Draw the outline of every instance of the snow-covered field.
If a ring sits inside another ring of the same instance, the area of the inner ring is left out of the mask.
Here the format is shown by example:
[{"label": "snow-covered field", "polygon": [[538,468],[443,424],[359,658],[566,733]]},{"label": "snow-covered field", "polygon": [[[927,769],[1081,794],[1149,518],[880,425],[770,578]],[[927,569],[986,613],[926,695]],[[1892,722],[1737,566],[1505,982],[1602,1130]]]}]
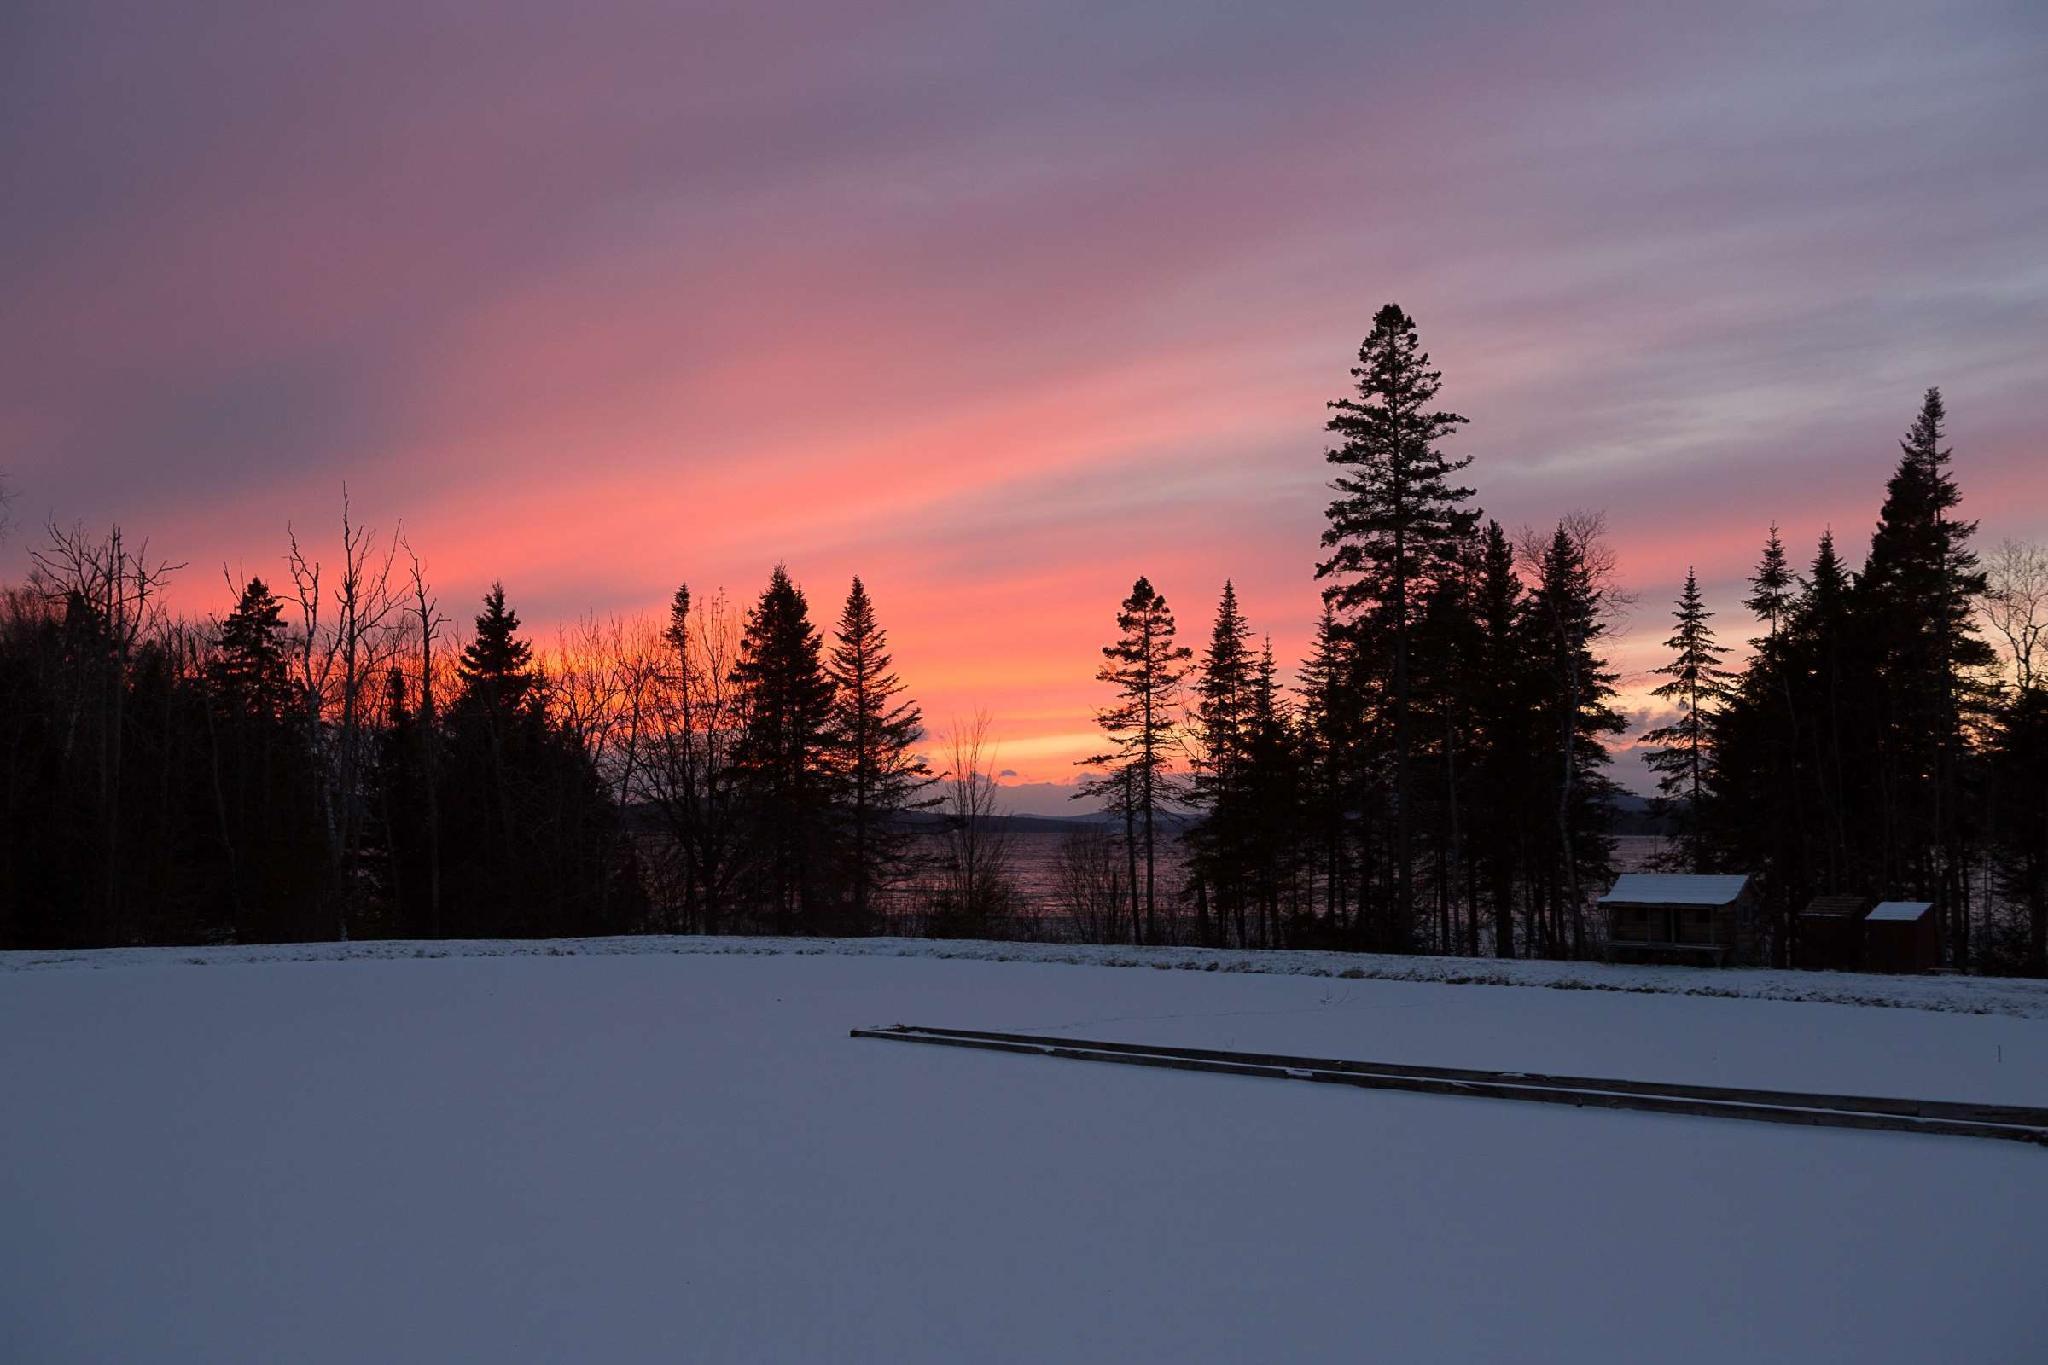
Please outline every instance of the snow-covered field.
[{"label": "snow-covered field", "polygon": [[462,956],[726,955],[854,955],[1042,963],[1463,984],[1512,985],[1567,989],[1850,1004],[2048,1019],[2048,980],[1683,967],[1308,951],[1245,951],[1193,948],[871,937],[843,939],[740,936],[631,936],[627,937],[545,940],[382,941],[243,946],[214,948],[0,952],[0,972],[58,967],[101,967],[161,962],[168,951],[194,965]]},{"label": "snow-covered field", "polygon": [[2048,1152],[2019,1144],[1765,1125],[1378,1092],[917,1047],[846,1037],[854,1024],[910,1022],[1408,1061],[2048,1104],[2048,1021],[2030,984],[1835,978],[1913,1009],[1670,994],[1643,968],[1567,990],[1389,980],[1295,967],[1164,971],[915,955],[909,947],[764,952],[631,939],[579,945],[406,945],[0,956],[0,1058],[0,1361],[180,1361],[2033,1361],[2048,1334]]}]

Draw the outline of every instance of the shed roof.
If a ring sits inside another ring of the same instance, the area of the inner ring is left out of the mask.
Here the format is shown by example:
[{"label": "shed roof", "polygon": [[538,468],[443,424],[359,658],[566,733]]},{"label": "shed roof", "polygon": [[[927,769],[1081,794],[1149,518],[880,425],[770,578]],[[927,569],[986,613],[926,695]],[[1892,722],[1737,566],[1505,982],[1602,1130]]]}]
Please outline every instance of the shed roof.
[{"label": "shed roof", "polygon": [[1931,903],[1921,902],[1888,901],[1879,903],[1866,917],[1866,921],[1893,922],[1906,922],[1919,920],[1932,909]]},{"label": "shed roof", "polygon": [[1854,895],[1826,895],[1814,897],[1801,912],[1803,916],[1822,918],[1861,918],[1873,903],[1868,898]]},{"label": "shed roof", "polygon": [[1745,874],[1717,875],[1645,873],[1628,873],[1620,876],[1611,890],[1600,898],[1600,903],[1717,906],[1728,904],[1741,896],[1750,878]]}]

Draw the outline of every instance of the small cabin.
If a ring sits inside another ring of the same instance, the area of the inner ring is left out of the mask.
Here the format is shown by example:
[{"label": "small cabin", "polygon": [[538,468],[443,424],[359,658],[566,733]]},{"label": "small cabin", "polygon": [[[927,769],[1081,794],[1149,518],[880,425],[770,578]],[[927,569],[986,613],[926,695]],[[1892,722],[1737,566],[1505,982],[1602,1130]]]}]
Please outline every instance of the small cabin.
[{"label": "small cabin", "polygon": [[1888,901],[1877,904],[1863,920],[1863,967],[1872,972],[1907,973],[1929,971],[1941,966],[1941,948],[1938,929],[1931,902]]},{"label": "small cabin", "polygon": [[1724,875],[1631,873],[1622,875],[1598,903],[1605,915],[1610,956],[1621,961],[1701,962],[1710,965],[1749,960],[1754,954],[1755,915],[1751,879],[1747,874]]},{"label": "small cabin", "polygon": [[1793,960],[1797,967],[1812,970],[1855,970],[1861,965],[1863,921],[1875,903],[1872,898],[1850,895],[1824,895],[1813,898],[1799,913],[1796,924]]}]

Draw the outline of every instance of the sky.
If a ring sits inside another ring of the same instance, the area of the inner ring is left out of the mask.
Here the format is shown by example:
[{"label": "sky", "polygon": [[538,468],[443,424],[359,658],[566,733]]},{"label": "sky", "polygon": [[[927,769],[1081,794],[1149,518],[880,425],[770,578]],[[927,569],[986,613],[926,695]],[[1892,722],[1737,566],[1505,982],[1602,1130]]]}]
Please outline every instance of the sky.
[{"label": "sky", "polygon": [[1641,727],[1677,586],[1696,565],[1725,640],[1746,639],[1742,582],[1773,519],[1800,561],[1826,526],[1857,559],[1923,388],[1945,391],[1960,484],[1983,541],[2048,538],[2048,16],[2042,5],[864,4],[119,5],[13,0],[0,12],[0,473],[14,494],[0,580],[19,578],[43,521],[121,526],[185,568],[172,601],[194,615],[230,606],[221,574],[282,576],[287,524],[332,559],[344,482],[359,520],[406,532],[455,618],[496,578],[543,643],[579,616],[657,612],[680,581],[750,599],[783,561],[828,622],[859,572],[935,733],[986,710],[1021,809],[1060,809],[1105,690],[1092,677],[1132,579],[1149,575],[1199,645],[1225,577],[1284,661],[1301,655],[1319,603],[1312,575],[1327,492],[1323,420],[1381,303],[1404,305],[1440,369],[1479,504],[1511,529],[1602,508],[1634,603],[1614,642],[1627,710]]}]

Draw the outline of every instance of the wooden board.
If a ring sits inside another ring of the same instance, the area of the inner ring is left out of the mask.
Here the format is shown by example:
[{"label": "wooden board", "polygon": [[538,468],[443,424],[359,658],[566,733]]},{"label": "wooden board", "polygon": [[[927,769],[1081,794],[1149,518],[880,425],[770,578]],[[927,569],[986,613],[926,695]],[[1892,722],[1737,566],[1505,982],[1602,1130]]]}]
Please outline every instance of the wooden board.
[{"label": "wooden board", "polygon": [[1427,1093],[1819,1126],[2001,1138],[2048,1146],[2048,1108],[1691,1085],[1197,1049],[946,1028],[898,1025],[852,1029],[852,1037],[917,1043],[1061,1058]]}]

